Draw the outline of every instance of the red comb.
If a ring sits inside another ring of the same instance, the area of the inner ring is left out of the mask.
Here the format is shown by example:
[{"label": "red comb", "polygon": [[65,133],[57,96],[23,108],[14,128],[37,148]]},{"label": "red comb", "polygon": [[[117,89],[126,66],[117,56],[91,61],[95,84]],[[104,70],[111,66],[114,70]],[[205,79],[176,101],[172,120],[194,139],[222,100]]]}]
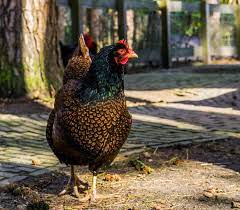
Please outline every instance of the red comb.
[{"label": "red comb", "polygon": [[86,44],[88,48],[92,48],[94,44],[94,40],[93,39],[89,34],[85,33],[84,32],[84,37]]},{"label": "red comb", "polygon": [[126,40],[124,39],[121,40],[120,39],[118,43],[121,44],[125,45],[125,46],[128,50],[129,46]]},{"label": "red comb", "polygon": [[127,45],[127,41],[124,39],[121,40],[120,39],[118,43],[121,44]]}]

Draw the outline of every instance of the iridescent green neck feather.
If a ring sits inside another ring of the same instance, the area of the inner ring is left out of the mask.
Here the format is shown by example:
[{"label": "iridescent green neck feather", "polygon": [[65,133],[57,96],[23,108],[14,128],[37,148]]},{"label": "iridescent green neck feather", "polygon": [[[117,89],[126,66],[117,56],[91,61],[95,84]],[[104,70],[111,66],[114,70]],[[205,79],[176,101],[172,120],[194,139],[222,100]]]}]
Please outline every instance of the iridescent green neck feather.
[{"label": "iridescent green neck feather", "polygon": [[86,103],[96,101],[103,101],[115,98],[122,94],[124,89],[123,76],[123,65],[117,65],[114,60],[114,54],[115,45],[109,46],[104,48],[97,54],[93,60],[92,64],[86,78],[81,86],[78,90],[78,97],[82,102]]}]

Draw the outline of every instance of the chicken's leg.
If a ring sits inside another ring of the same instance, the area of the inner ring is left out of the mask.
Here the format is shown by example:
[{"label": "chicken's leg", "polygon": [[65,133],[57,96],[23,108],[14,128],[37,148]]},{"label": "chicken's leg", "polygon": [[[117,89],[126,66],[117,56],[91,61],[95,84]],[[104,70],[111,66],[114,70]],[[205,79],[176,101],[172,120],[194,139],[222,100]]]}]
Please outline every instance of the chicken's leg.
[{"label": "chicken's leg", "polygon": [[75,166],[71,165],[71,175],[69,180],[64,190],[59,193],[59,196],[67,194],[70,194],[72,191],[74,195],[79,198],[80,197],[79,190],[80,186],[84,186],[86,190],[87,188],[88,190],[88,183],[86,183],[80,180],[76,174],[75,175],[74,167]]},{"label": "chicken's leg", "polygon": [[89,202],[91,203],[92,202],[96,203],[98,199],[104,199],[109,198],[109,195],[104,195],[97,193],[97,172],[94,171],[93,174],[92,181],[92,185],[91,189],[90,189],[85,197],[81,199],[78,199],[82,202],[90,201]]},{"label": "chicken's leg", "polygon": [[95,201],[97,196],[97,190],[96,186],[97,180],[97,176],[94,172],[93,175],[93,179],[92,183],[93,181],[92,188],[92,200]]},{"label": "chicken's leg", "polygon": [[91,188],[86,196],[82,199],[79,200],[83,202],[89,201],[91,202],[95,202],[97,198],[99,198],[97,195],[97,189],[96,191],[97,186],[96,188],[97,180],[97,173],[95,172],[93,172],[92,184],[92,188]]}]

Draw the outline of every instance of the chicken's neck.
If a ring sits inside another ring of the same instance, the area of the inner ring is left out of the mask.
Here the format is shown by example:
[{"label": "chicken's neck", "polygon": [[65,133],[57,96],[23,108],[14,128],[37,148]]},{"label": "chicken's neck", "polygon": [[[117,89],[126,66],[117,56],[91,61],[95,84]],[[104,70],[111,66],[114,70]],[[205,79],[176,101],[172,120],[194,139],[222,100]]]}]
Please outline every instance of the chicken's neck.
[{"label": "chicken's neck", "polygon": [[101,101],[110,100],[120,96],[124,95],[123,91],[124,91],[123,73],[122,66],[116,64],[111,56],[108,56],[108,51],[102,52],[102,56],[96,57],[93,61],[93,63],[89,71],[86,79],[83,84],[79,93],[79,97],[82,102],[87,103],[97,101]]}]

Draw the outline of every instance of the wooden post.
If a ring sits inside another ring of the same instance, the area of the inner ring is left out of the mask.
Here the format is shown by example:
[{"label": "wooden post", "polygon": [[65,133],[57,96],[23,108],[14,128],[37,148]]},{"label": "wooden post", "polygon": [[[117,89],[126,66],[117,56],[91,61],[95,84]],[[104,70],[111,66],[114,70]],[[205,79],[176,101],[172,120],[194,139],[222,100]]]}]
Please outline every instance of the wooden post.
[{"label": "wooden post", "polygon": [[117,0],[117,4],[118,18],[118,33],[119,39],[127,39],[127,28],[126,11],[126,5],[125,0]]},{"label": "wooden post", "polygon": [[209,25],[210,8],[208,2],[208,0],[202,0],[201,3],[201,16],[203,25],[202,26],[202,31],[201,38],[203,50],[203,58],[204,64],[210,64],[211,62],[211,57],[210,42]]},{"label": "wooden post", "polygon": [[240,5],[235,5],[235,18],[236,22],[235,20],[236,25],[235,23],[236,27],[236,39],[237,55],[239,60],[240,58]]},{"label": "wooden post", "polygon": [[[78,11],[79,17],[78,24],[79,36],[80,34],[84,32],[84,17],[86,14],[85,15],[86,11],[85,8],[81,6],[81,0],[78,0]],[[78,35],[78,40],[79,38],[79,37]]]},{"label": "wooden post", "polygon": [[172,64],[171,59],[171,49],[170,36],[171,32],[170,17],[169,7],[170,1],[168,0],[163,0],[161,4],[160,3],[161,12],[161,16],[162,34],[162,41],[161,50],[162,62],[163,68],[171,68]]},{"label": "wooden post", "polygon": [[72,0],[68,2],[71,9],[71,13],[72,27],[72,36],[73,42],[78,42],[80,33],[84,32],[83,31],[83,24],[84,14],[84,10],[81,6],[81,1],[79,0]]}]

